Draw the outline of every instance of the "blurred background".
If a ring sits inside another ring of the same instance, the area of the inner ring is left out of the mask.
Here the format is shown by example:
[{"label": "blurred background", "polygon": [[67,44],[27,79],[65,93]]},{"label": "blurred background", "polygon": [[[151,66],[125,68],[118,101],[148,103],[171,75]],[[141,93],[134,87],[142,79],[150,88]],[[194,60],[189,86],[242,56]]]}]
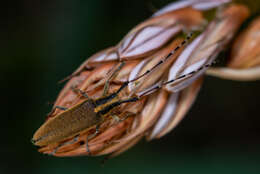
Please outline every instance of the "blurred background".
[{"label": "blurred background", "polygon": [[88,57],[94,53],[109,46],[114,45],[134,26],[148,17],[152,14],[153,7],[160,8],[172,1],[166,0],[153,0],[149,1],[131,0],[115,0],[77,1],[59,0],[45,1],[19,0],[2,6],[1,15],[0,39],[1,75],[1,116],[0,173],[48,173],[52,174],[121,173],[127,174],[138,173],[146,174],[161,173],[175,173],[182,174],[191,173],[210,174],[221,173],[260,173],[260,119],[259,114],[260,82],[238,82],[226,81],[210,77],[206,77],[200,93],[193,107],[178,127],[165,137],[148,143],[144,140],[123,154],[108,161],[103,168],[100,163],[103,157],[84,157],[62,158],[52,157],[38,153],[36,147],[31,144],[30,140],[35,130],[42,124],[51,107],[47,102],[53,102],[62,86],[56,83],[71,73]]}]

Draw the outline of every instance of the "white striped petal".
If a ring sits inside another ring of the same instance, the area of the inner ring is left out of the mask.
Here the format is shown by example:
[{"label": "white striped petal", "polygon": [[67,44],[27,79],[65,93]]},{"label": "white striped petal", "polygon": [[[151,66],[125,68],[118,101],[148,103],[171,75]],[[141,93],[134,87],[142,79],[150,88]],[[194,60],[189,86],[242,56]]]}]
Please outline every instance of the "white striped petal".
[{"label": "white striped petal", "polygon": [[156,26],[158,27],[148,27],[143,30],[140,32],[134,37],[132,37],[134,40],[130,42],[128,39],[125,41],[131,45],[128,45],[123,42],[122,45],[123,43],[125,49],[120,49],[119,51],[120,57],[135,57],[146,53],[159,48],[163,45],[171,38],[176,34],[181,31],[181,26],[177,26],[170,28],[165,29],[167,28]]},{"label": "white striped petal", "polygon": [[176,110],[178,101],[179,93],[172,93],[169,98],[168,101],[168,102],[164,110],[159,119],[156,123],[151,133],[148,137],[149,140],[154,139],[162,130],[163,129],[167,126],[169,122],[175,115]]},{"label": "white striped petal", "polygon": [[[138,78],[139,73],[143,67],[147,62],[148,60],[146,59],[142,61],[131,71],[131,72],[129,76],[129,79],[128,80],[130,81],[136,78],[137,76]],[[133,90],[135,85],[134,83],[130,83],[128,86],[129,91],[132,91]]]},{"label": "white striped petal", "polygon": [[195,49],[197,48],[203,37],[203,35],[198,36],[191,44],[189,44],[185,49],[178,58],[171,68],[169,72],[169,79],[175,79],[179,73],[183,68],[189,59],[191,55],[194,50]]},{"label": "white striped petal", "polygon": [[163,8],[155,13],[153,16],[158,16],[166,13],[172,11],[177,10],[182,8],[191,7],[192,7],[198,10],[209,10],[213,8],[215,8],[223,4],[231,2],[231,0],[181,0],[183,1],[179,1],[171,3],[167,5]]}]

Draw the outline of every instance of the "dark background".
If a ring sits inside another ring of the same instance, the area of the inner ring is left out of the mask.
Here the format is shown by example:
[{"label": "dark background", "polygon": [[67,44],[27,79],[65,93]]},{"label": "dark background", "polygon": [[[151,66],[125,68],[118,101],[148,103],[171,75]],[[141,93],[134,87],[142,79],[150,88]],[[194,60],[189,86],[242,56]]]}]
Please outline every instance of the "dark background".
[{"label": "dark background", "polygon": [[107,1],[109,0],[76,1],[56,0],[49,1],[19,0],[2,6],[1,15],[0,39],[1,99],[1,118],[0,173],[49,173],[62,174],[71,173],[76,174],[85,173],[176,173],[180,174],[189,173],[228,173],[260,173],[260,121],[259,114],[260,82],[236,82],[220,80],[215,78],[207,77],[200,93],[194,105],[188,114],[178,127],[165,137],[148,143],[143,140],[137,145],[121,155],[107,162],[103,168],[100,164],[102,157],[89,157],[57,158],[38,153],[36,147],[31,144],[30,140],[35,130],[43,123],[46,114],[52,109],[46,103],[54,101],[62,85],[57,85],[57,82],[72,72],[88,57],[94,53],[109,46],[114,45],[134,26],[148,17],[152,14],[151,5],[159,9],[171,1],[165,0],[142,1],[136,0]]}]

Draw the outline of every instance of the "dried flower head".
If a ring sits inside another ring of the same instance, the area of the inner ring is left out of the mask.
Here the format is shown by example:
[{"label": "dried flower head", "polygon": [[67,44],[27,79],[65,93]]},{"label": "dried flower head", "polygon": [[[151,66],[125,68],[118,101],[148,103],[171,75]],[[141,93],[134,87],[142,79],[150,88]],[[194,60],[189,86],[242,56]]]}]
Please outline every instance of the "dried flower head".
[{"label": "dried flower head", "polygon": [[[45,122],[34,135],[33,140],[35,144],[41,146],[39,152],[61,156],[94,155],[103,155],[108,154],[117,155],[128,149],[144,137],[148,140],[162,137],[178,125],[189,109],[194,101],[202,83],[203,75],[210,65],[214,63],[217,56],[230,42],[243,22],[250,15],[247,6],[236,4],[232,4],[230,0],[190,0],[173,3],[160,10],[147,20],[137,26],[126,35],[117,45],[104,50],[94,55],[88,59],[68,78],[69,80],[59,95],[50,114]],[[73,113],[95,119],[99,118],[97,122],[89,121],[84,128],[78,129],[75,133],[74,128],[79,128],[79,124],[83,124],[81,118]],[[80,105],[93,100],[93,105],[86,107],[85,112]],[[233,57],[238,57],[245,54],[253,57],[256,55],[242,52],[237,55],[235,50]],[[214,18],[209,20],[206,14],[210,11],[214,11]],[[53,135],[51,143],[46,143],[49,136]],[[240,40],[248,37],[246,32]],[[244,47],[235,45],[234,49]],[[233,58],[234,63],[237,59],[245,59],[241,58]],[[58,134],[64,135],[58,139]],[[69,121],[73,120],[73,124]]]}]

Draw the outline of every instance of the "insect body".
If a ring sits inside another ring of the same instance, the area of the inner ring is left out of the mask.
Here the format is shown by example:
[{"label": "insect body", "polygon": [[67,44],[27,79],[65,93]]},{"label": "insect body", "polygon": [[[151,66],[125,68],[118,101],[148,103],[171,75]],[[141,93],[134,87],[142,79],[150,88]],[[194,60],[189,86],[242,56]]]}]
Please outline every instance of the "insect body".
[{"label": "insect body", "polygon": [[[110,96],[105,97],[95,100],[91,99],[82,91],[80,91],[87,99],[71,108],[61,113],[55,117],[48,120],[37,130],[33,137],[33,143],[38,146],[45,146],[53,143],[57,143],[67,139],[78,135],[82,132],[93,126],[96,126],[96,131],[91,137],[95,136],[98,132],[99,125],[102,123],[104,116],[109,115],[109,112],[114,108],[124,103],[135,102],[150,93],[157,90],[170,83],[172,83],[178,80],[184,79],[210,66],[210,63],[200,68],[187,74],[155,86],[147,90],[139,95],[122,100],[123,99],[118,99],[118,95],[130,82],[128,81],[123,84],[116,92],[109,95]],[[90,153],[88,146],[88,141],[89,137],[88,135],[86,142],[87,151]],[[60,146],[58,146],[53,153],[55,153]]]},{"label": "insect body", "polygon": [[[59,114],[52,118],[50,118],[38,129],[34,135],[32,140],[35,145],[40,146],[46,146],[52,144],[61,142],[67,139],[73,138],[73,137],[77,138],[78,135],[83,132],[96,125],[96,131],[93,135],[88,135],[86,141],[86,147],[88,152],[90,153],[88,146],[88,139],[94,137],[98,132],[99,127],[102,123],[105,116],[114,116],[109,112],[118,106],[125,103],[135,102],[145,96],[157,90],[170,83],[172,83],[178,80],[185,79],[203,69],[207,68],[210,64],[205,65],[196,70],[176,78],[169,81],[166,81],[153,87],[149,88],[143,92],[136,94],[133,96],[128,96],[124,99],[121,99],[118,95],[121,91],[127,87],[129,83],[131,83],[145,76],[169,58],[177,50],[182,46],[190,39],[190,34],[185,42],[184,40],[179,47],[177,47],[171,52],[162,60],[155,65],[152,69],[147,71],[134,79],[126,82],[115,92],[107,96],[99,98],[95,100],[88,97],[86,93],[78,89],[72,88],[74,92],[78,92],[86,99],[72,107]],[[61,144],[55,149],[53,153],[57,152],[58,148],[68,143],[74,143],[74,141]],[[121,62],[115,72],[116,72],[124,66],[124,62]],[[105,83],[104,91],[105,91],[109,82],[109,81]],[[112,73],[111,77],[116,75],[116,73]],[[57,107],[55,108],[65,109],[61,107]],[[106,95],[106,92],[103,93]]]},{"label": "insect body", "polygon": [[106,97],[101,98],[96,100],[91,99],[82,91],[78,90],[81,94],[87,98],[87,99],[71,108],[61,113],[55,117],[48,120],[38,129],[34,135],[32,140],[35,145],[39,146],[43,146],[59,142],[72,137],[76,136],[83,131],[91,127],[96,125],[96,133],[98,133],[98,129],[99,125],[102,121],[102,118],[106,115],[114,108],[124,103],[135,102],[139,98],[134,97],[124,100],[117,99],[118,94],[127,86],[128,82],[122,85],[116,92]]}]

